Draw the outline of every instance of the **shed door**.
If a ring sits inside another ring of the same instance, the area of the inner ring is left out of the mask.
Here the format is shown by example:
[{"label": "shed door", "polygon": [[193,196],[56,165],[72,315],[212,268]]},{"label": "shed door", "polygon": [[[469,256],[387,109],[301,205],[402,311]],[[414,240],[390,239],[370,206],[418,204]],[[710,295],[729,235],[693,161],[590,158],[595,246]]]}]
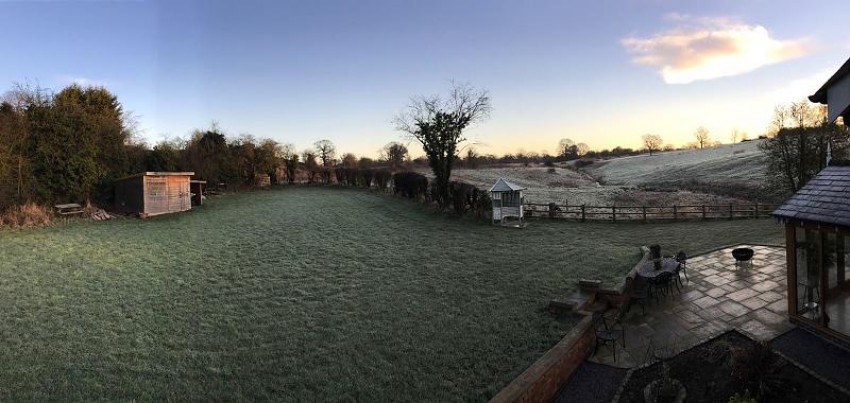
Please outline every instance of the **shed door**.
[{"label": "shed door", "polygon": [[168,210],[167,184],[166,177],[160,177],[150,176],[145,178],[145,213],[150,214],[157,214],[169,211]]},{"label": "shed door", "polygon": [[189,185],[187,178],[179,177],[168,177],[167,182],[168,204],[168,212],[178,212],[188,210],[190,205],[188,184]]}]

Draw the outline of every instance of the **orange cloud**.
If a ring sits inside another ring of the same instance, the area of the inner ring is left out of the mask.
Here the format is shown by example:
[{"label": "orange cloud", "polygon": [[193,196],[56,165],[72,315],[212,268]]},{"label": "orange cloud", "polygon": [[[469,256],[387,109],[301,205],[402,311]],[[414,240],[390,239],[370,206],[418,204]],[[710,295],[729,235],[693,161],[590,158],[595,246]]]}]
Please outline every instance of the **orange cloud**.
[{"label": "orange cloud", "polygon": [[767,65],[773,64],[804,55],[810,51],[807,39],[787,40],[778,40],[772,37],[765,27],[758,25],[749,25],[723,18],[695,18],[679,15],[672,15],[667,17],[684,25],[647,37],[629,37],[621,40],[621,44],[629,51],[635,54],[634,63],[658,67],[665,82],[669,84],[684,84],[699,80],[707,80],[743,74]]}]

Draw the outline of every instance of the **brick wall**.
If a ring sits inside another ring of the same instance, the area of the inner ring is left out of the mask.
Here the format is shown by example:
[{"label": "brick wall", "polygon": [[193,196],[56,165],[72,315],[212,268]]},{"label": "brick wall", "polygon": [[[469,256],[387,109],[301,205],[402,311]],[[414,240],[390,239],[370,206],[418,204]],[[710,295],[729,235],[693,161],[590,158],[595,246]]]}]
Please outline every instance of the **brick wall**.
[{"label": "brick wall", "polygon": [[592,324],[592,317],[588,316],[582,319],[564,338],[490,400],[491,403],[522,402],[548,402],[552,400],[562,384],[593,352],[595,340],[595,334]]}]

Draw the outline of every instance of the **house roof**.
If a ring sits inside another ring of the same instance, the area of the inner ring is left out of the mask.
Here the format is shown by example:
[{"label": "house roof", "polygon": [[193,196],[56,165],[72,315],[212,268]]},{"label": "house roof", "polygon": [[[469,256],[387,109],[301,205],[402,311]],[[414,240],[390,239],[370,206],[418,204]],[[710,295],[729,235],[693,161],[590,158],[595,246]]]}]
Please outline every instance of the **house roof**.
[{"label": "house roof", "polygon": [[827,94],[830,87],[842,79],[850,73],[850,57],[814,94],[809,96],[808,99],[812,102],[824,104],[827,104]]},{"label": "house roof", "polygon": [[794,194],[781,206],[774,211],[773,215],[778,218],[795,220],[839,226],[850,227],[850,164],[842,163],[836,163],[825,168],[813,178],[801,189]]},{"label": "house roof", "polygon": [[525,188],[510,182],[500,177],[495,184],[491,187],[490,192],[502,192],[519,191],[527,189]]}]

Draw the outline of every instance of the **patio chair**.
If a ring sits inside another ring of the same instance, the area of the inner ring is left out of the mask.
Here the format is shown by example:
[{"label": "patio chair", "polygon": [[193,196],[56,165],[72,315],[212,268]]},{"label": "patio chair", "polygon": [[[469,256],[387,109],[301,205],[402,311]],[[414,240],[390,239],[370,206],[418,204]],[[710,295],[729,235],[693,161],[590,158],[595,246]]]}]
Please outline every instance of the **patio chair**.
[{"label": "patio chair", "polygon": [[683,251],[679,251],[675,258],[679,265],[679,269],[677,269],[677,279],[681,285],[683,285],[679,276],[679,272],[683,273],[685,277],[685,281],[689,283],[689,280],[686,269],[687,267],[687,254]]},{"label": "patio chair", "polygon": [[618,340],[620,340],[624,349],[625,347],[625,330],[621,324],[619,324],[619,315],[611,320],[607,319],[602,312],[593,312],[593,321],[596,339],[595,344],[594,355],[597,353],[600,343],[604,345],[610,344],[613,357],[616,362],[616,345]]},{"label": "patio chair", "polygon": [[[664,272],[653,278],[649,278],[648,282],[650,286],[650,292],[651,294],[659,290],[662,294],[662,296],[666,296],[668,292],[672,295],[672,288],[674,284],[675,284],[678,290],[678,286],[673,278],[673,273],[668,272]],[[658,300],[657,295],[656,296],[656,300]]]},{"label": "patio chair", "polygon": [[650,296],[649,291],[649,287],[645,278],[636,274],[634,277],[626,277],[626,287],[629,291],[631,295],[629,301],[626,312],[630,311],[632,304],[636,302],[641,306],[643,315],[645,312],[645,305]]}]

